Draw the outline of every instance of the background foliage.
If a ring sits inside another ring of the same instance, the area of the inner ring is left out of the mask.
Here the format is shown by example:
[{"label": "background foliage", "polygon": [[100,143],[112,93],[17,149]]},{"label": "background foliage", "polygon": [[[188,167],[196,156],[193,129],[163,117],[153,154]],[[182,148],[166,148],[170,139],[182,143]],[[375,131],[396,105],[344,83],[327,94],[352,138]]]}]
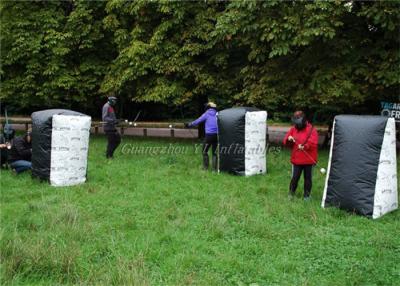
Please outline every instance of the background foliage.
[{"label": "background foliage", "polygon": [[276,118],[284,117],[293,108],[303,108],[310,112],[329,114],[341,112],[377,112],[380,100],[398,101],[399,95],[399,45],[400,11],[399,2],[307,1],[235,1],[231,2],[203,1],[108,1],[44,1],[24,2],[2,1],[1,6],[1,101],[18,112],[28,112],[34,109],[49,107],[70,107],[98,116],[98,109],[108,93],[120,96],[120,114],[129,117],[139,109],[148,110],[146,117],[175,117],[195,114],[204,102],[210,99],[217,101],[222,108],[233,105],[252,105],[266,109]]}]

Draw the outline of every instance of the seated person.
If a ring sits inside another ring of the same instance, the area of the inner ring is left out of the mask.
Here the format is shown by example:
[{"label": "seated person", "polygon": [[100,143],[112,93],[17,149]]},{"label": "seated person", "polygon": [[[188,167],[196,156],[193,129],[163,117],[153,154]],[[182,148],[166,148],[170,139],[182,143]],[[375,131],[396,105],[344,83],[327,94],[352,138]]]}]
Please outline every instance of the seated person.
[{"label": "seated person", "polygon": [[8,161],[11,168],[18,174],[24,171],[31,169],[31,157],[32,153],[31,136],[31,132],[27,131],[26,135],[17,137],[13,140],[13,143],[8,153]]}]

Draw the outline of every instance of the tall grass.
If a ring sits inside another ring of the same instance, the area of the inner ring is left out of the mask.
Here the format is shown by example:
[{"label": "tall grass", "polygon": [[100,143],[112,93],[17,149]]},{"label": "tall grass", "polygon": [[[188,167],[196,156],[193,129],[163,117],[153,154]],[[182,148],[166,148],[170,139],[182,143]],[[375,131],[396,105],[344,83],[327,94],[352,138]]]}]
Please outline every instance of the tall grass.
[{"label": "tall grass", "polygon": [[[271,152],[268,157],[268,174],[247,178],[202,171],[200,154],[194,154],[193,142],[160,141],[147,139],[124,139],[124,143],[145,147],[151,146],[158,147],[174,144],[189,151],[183,154],[138,155],[117,153],[114,160],[108,161],[104,158],[105,140],[97,137],[91,139],[88,180],[85,184],[67,188],[54,188],[31,178],[29,174],[15,176],[7,171],[1,171],[1,285],[10,285],[223,285],[399,285],[400,242],[399,238],[400,212],[395,212],[374,221],[336,209],[321,209],[320,204],[325,177],[314,171],[314,184],[311,202],[305,203],[301,198],[302,184],[299,185],[298,196],[293,202],[286,197],[290,175],[289,152]],[[321,165],[327,164],[327,151],[321,151]]]}]

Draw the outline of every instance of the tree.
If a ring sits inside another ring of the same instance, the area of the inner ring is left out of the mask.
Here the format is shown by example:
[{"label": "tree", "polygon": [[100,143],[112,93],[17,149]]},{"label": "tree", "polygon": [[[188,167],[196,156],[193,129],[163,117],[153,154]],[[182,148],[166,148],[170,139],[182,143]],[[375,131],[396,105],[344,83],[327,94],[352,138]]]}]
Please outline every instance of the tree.
[{"label": "tree", "polygon": [[107,5],[108,16],[104,20],[105,26],[114,33],[114,42],[118,49],[118,56],[113,62],[102,86],[104,92],[110,92],[124,93],[134,101],[157,102],[180,105],[194,98],[204,102],[208,97],[227,96],[235,85],[231,80],[226,72],[226,68],[229,57],[224,48],[217,45],[212,36],[217,16],[223,11],[225,3],[189,2],[176,2],[164,1],[156,2],[144,1],[132,2],[110,1]]},{"label": "tree", "polygon": [[117,94],[125,102],[161,103],[170,106],[181,106],[197,102],[199,106],[209,99],[215,100],[224,107],[235,105],[252,105],[267,109],[276,117],[282,117],[294,108],[333,113],[352,111],[373,112],[379,100],[398,100],[400,84],[399,73],[399,32],[400,15],[399,2],[321,1],[234,1],[230,2],[208,1],[187,2],[179,1],[129,1],[111,0],[107,2],[85,1],[45,2],[2,2],[1,49],[1,100],[21,106],[56,106],[63,104],[91,105],[107,93]]},{"label": "tree", "polygon": [[96,1],[52,1],[18,2],[6,1],[1,3],[1,72],[2,82],[0,99],[10,104],[21,107],[34,106],[66,106],[74,104],[90,104],[98,94],[98,90],[110,61],[114,56],[114,50],[102,25],[105,3]]},{"label": "tree", "polygon": [[248,1],[244,2],[231,2],[224,13],[218,20],[216,33],[220,39],[228,36],[234,41],[234,45],[246,48],[248,62],[244,62],[238,80],[243,80],[243,89],[234,97],[248,104],[260,105],[268,109],[278,110],[296,107],[314,109],[328,108],[341,112],[351,106],[363,105],[370,101],[376,101],[380,99],[398,100],[399,82],[399,6],[398,2],[329,2],[271,1],[265,2]]}]

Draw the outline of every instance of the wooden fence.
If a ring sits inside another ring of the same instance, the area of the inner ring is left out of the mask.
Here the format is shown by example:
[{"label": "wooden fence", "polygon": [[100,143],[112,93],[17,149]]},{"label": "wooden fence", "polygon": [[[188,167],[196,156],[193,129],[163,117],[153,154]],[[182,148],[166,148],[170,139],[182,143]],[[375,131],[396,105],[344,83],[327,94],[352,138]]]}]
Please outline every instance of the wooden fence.
[{"label": "wooden fence", "polygon": [[[131,122],[133,123],[126,122],[122,122],[116,126],[122,135],[131,136],[174,138],[186,138],[188,139],[199,138],[199,133],[197,128],[184,129],[184,124],[179,122]],[[289,126],[268,126],[267,133],[268,142],[280,144],[285,134],[289,128]],[[31,126],[31,118],[9,118],[10,123],[14,126],[18,126],[17,130],[28,130]],[[102,128],[103,124],[101,121],[92,121],[91,130],[92,134],[103,134]],[[326,127],[320,127],[316,127],[319,133],[319,140],[320,144],[323,142],[327,129]],[[0,116],[0,122],[1,128],[5,123],[5,118]]]},{"label": "wooden fence", "polygon": [[[179,122],[169,122],[171,123],[163,122],[127,122],[123,121],[116,125],[121,134],[124,135],[126,130],[133,129],[141,130],[141,135],[137,132],[133,135],[147,137],[149,133],[149,129],[153,130],[160,129],[168,130],[169,136],[164,135],[159,137],[175,137],[176,133],[176,129],[185,129],[184,124]],[[23,125],[26,132],[33,125],[30,118],[17,118],[9,118],[10,124],[15,125]],[[100,134],[103,126],[103,122],[99,121],[92,121],[91,128],[93,134]],[[197,128],[191,128],[187,129],[191,136],[182,136],[184,137],[193,138],[197,138],[198,136]],[[6,122],[5,117],[0,117],[1,128],[3,128]],[[162,134],[166,134],[163,131]],[[153,137],[157,137],[155,134]],[[132,135],[131,133],[127,135]]]}]

